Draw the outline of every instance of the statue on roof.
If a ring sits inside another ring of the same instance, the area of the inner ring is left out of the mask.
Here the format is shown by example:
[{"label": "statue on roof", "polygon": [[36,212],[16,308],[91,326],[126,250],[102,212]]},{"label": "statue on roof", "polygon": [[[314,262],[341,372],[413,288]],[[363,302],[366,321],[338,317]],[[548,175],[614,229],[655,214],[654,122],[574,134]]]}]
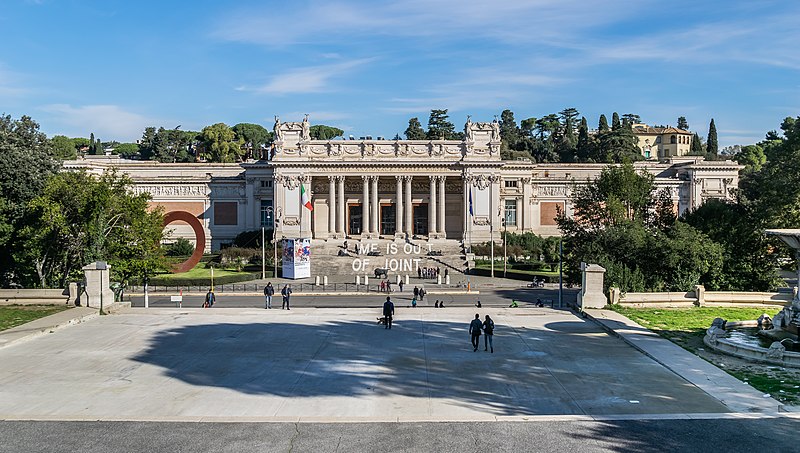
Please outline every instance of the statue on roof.
[{"label": "statue on roof", "polygon": [[275,121],[273,130],[274,134],[274,141],[283,141],[283,134],[280,127],[281,125],[278,115],[275,115]]},{"label": "statue on roof", "polygon": [[310,140],[310,131],[309,114],[305,114],[304,118],[302,122],[301,139],[304,140]]},{"label": "statue on roof", "polygon": [[471,142],[474,141],[474,134],[472,128],[471,115],[467,115],[467,121],[465,125],[465,137],[467,142]]}]

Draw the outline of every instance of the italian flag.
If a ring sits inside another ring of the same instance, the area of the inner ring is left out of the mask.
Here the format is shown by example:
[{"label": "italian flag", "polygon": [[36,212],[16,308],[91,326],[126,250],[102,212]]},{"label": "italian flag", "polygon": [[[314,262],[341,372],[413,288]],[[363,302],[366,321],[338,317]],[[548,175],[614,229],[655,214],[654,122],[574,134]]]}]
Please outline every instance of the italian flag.
[{"label": "italian flag", "polygon": [[309,196],[303,184],[302,183],[300,187],[301,195],[301,204],[311,211],[313,211],[313,207]]}]

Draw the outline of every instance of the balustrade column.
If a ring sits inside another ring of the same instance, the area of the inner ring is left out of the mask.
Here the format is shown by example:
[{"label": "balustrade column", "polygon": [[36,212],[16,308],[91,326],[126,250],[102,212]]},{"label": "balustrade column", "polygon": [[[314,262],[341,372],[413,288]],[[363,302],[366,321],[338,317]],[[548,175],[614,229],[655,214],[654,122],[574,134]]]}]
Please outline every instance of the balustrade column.
[{"label": "balustrade column", "polygon": [[430,190],[428,216],[428,236],[431,237],[436,231],[437,222],[436,221],[436,181],[437,177],[433,176],[429,176],[430,186]]},{"label": "balustrade column", "polygon": [[329,207],[328,205],[329,213],[328,230],[329,236],[336,233],[336,182],[334,176],[329,176],[329,197],[328,195],[329,203]]},{"label": "balustrade column", "polygon": [[378,195],[378,176],[373,176],[371,180],[372,186],[371,192],[372,202],[372,212],[371,216],[372,224],[371,232],[376,235],[380,234],[380,209]]},{"label": "balustrade column", "polygon": [[405,231],[409,237],[413,236],[413,216],[412,193],[412,176],[404,176],[405,190],[405,200],[404,204],[405,214]]},{"label": "balustrade column", "polygon": [[344,235],[345,233],[346,208],[344,188],[345,186],[345,176],[337,176],[338,188],[337,197],[338,195],[338,202],[337,209],[338,207],[337,224],[337,232],[338,232]]},{"label": "balustrade column", "polygon": [[396,195],[395,208],[396,234],[402,234],[404,230],[403,227],[403,219],[405,214],[403,207],[403,183],[402,176],[395,176],[396,180]]},{"label": "balustrade column", "polygon": [[363,237],[369,230],[369,177],[364,175],[362,178],[363,183],[362,202],[362,226],[361,233]]},{"label": "balustrade column", "polygon": [[445,226],[445,182],[446,178],[445,176],[441,176],[438,181],[438,231],[443,237],[446,231]]}]

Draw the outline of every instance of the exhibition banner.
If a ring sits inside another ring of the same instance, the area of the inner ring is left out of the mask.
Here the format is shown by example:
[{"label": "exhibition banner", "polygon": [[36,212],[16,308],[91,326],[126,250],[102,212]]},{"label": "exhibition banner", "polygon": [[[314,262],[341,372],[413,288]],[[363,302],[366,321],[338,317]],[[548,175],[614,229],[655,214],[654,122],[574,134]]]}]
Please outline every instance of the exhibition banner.
[{"label": "exhibition banner", "polygon": [[292,238],[283,240],[282,269],[284,278],[295,279],[311,277],[310,260],[310,254],[311,238],[304,238],[290,239]]}]

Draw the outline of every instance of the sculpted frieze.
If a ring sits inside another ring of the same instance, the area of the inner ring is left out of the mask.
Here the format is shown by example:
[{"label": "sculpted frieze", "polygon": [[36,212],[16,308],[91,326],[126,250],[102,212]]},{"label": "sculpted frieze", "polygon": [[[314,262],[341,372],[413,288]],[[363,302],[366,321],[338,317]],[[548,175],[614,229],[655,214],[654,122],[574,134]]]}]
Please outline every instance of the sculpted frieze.
[{"label": "sculpted frieze", "polygon": [[538,195],[551,197],[562,196],[568,196],[568,187],[565,185],[554,185],[550,186],[546,185],[538,185]]},{"label": "sculpted frieze", "polygon": [[208,187],[205,185],[137,185],[132,188],[134,194],[148,193],[155,198],[160,197],[204,197],[208,195]]}]

